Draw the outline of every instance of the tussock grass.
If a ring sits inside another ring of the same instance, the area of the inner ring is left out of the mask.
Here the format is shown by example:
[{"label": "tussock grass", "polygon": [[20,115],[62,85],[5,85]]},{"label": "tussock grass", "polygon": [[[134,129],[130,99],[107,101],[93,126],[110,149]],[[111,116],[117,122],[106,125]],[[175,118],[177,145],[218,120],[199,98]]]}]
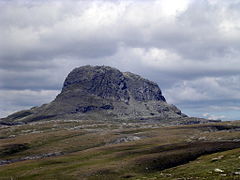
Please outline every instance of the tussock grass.
[{"label": "tussock grass", "polygon": [[[235,178],[239,176],[233,175],[238,168],[240,152],[240,143],[232,141],[240,138],[240,133],[237,129],[240,123],[234,122],[232,128],[228,121],[227,127],[225,122],[217,124],[162,127],[152,129],[150,128],[134,128],[130,127],[125,129],[117,128],[121,126],[115,123],[113,130],[111,126],[105,125],[95,126],[89,131],[85,129],[75,129],[71,127],[91,124],[94,122],[80,121],[74,121],[72,122],[50,122],[30,124],[19,126],[8,127],[0,129],[0,133],[4,133],[10,136],[14,134],[17,136],[0,139],[0,143],[1,159],[11,159],[23,157],[29,155],[39,154],[53,152],[64,152],[64,156],[18,162],[0,167],[0,179],[96,179],[140,179],[144,178],[170,179],[187,177],[191,178],[206,177],[220,178],[220,175],[213,172],[214,168],[224,169],[228,176]],[[133,135],[145,137],[139,140],[126,143],[116,144],[109,144],[114,140],[123,136],[133,136]],[[222,154],[224,155],[224,159],[212,163],[210,159]],[[31,133],[39,130],[43,131],[39,133]],[[198,139],[204,136],[203,140]],[[197,170],[202,167],[204,170]],[[216,129],[216,125],[220,127]]]}]

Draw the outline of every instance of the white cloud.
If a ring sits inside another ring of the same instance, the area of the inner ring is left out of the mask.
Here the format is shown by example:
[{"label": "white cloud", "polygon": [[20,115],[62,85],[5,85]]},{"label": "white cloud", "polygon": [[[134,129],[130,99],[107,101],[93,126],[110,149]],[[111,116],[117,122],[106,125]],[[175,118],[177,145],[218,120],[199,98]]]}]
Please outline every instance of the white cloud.
[{"label": "white cloud", "polygon": [[186,10],[186,9],[190,2],[190,0],[177,0],[179,1],[171,0],[163,0],[159,2],[161,5],[161,13],[162,11],[164,15],[169,16],[175,15],[185,10]]},{"label": "white cloud", "polygon": [[214,115],[209,113],[205,113],[202,115],[205,119],[206,118],[210,120],[222,120],[226,119],[226,116],[222,115]]},{"label": "white cloud", "polygon": [[178,103],[190,101],[192,102],[197,101],[207,100],[210,98],[207,93],[208,92],[203,91],[200,89],[193,87],[190,86],[185,82],[181,83],[179,83],[179,84],[169,89],[165,90],[164,94],[166,97],[168,101],[168,102],[173,104]]},{"label": "white cloud", "polygon": [[240,76],[228,76],[226,77],[204,77],[192,80],[187,80],[181,81],[176,84],[165,91],[166,97],[173,103],[181,103],[189,101],[212,101],[216,100],[220,101],[221,100],[240,100],[240,86],[237,84],[233,84],[235,80],[235,83],[239,82],[239,80]]},{"label": "white cloud", "polygon": [[181,62],[181,59],[178,54],[173,53],[175,52],[170,52],[169,50],[165,49],[152,48],[148,49],[138,48],[133,48],[132,51],[134,55],[139,58],[140,62],[145,65],[149,66],[151,68],[172,69],[174,64],[179,63],[180,60]]}]

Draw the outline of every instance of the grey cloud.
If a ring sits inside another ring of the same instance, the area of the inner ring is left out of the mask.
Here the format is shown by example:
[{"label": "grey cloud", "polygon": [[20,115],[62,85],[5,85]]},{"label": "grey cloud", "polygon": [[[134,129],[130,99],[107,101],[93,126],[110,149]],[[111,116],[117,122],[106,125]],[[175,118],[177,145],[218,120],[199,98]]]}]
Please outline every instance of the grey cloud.
[{"label": "grey cloud", "polygon": [[54,73],[48,71],[50,70],[49,68],[47,72],[45,72],[40,70],[32,72],[33,71],[27,72],[16,72],[10,71],[0,73],[3,74],[0,78],[1,81],[0,86],[1,89],[14,89],[18,90],[23,89],[55,89],[59,88],[59,84],[55,82],[54,81],[53,76],[54,78]]},{"label": "grey cloud", "polygon": [[[192,1],[185,10],[181,10],[173,15],[166,15],[160,10],[161,6],[158,1],[71,1],[67,2],[63,1],[14,1],[0,3],[0,41],[5,43],[0,43],[0,90],[15,90],[20,92],[29,89],[37,93],[41,90],[60,90],[64,79],[68,72],[75,67],[87,64],[98,65],[112,65],[123,71],[132,71],[154,81],[158,82],[168,100],[174,102],[184,109],[189,108],[195,113],[207,111],[209,106],[224,103],[232,107],[239,104],[239,96],[240,48],[239,11],[240,3],[235,1],[219,1],[215,3],[206,0]],[[13,107],[36,105],[43,102],[34,101],[35,96],[30,96],[27,103],[22,99],[5,99]],[[217,78],[214,82],[205,81],[212,78]],[[49,97],[40,93],[38,97]],[[9,96],[16,96],[9,92]]]},{"label": "grey cloud", "polygon": [[176,105],[181,108],[182,111],[190,116],[195,116],[205,118],[208,118],[204,115],[207,114],[208,114],[212,116],[225,116],[225,117],[220,119],[225,120],[240,120],[239,115],[240,100],[235,100],[229,99],[229,100],[222,101],[224,100],[208,101],[197,101],[189,103],[177,103]]},{"label": "grey cloud", "polygon": [[217,5],[213,5],[205,1],[193,1],[191,5],[182,13],[178,14],[174,20],[170,20],[166,22],[160,22],[154,25],[155,27],[150,35],[150,42],[153,43],[157,47],[162,48],[169,49],[176,52],[184,58],[195,60],[201,60],[203,61],[208,60],[213,57],[220,57],[227,56],[231,55],[233,50],[239,51],[239,36],[235,36],[231,37],[232,31],[224,32],[223,29],[224,22],[227,23],[228,21],[233,24],[231,28],[239,34],[239,29],[236,23],[230,21],[237,21],[236,17],[240,16],[235,14],[238,12],[231,11],[229,8],[234,2],[230,0],[226,6],[221,6],[221,2]]},{"label": "grey cloud", "polygon": [[[2,60],[17,59],[34,60],[36,59],[47,60],[55,57],[68,56],[88,58],[105,58],[103,57],[114,55],[118,49],[119,42],[131,47],[156,47],[170,50],[177,53],[184,58],[207,60],[210,57],[221,57],[227,54],[231,54],[231,49],[239,49],[239,44],[235,42],[222,38],[222,34],[217,30],[222,17],[218,14],[222,7],[216,7],[210,4],[206,1],[200,1],[200,3],[195,2],[184,12],[179,14],[175,20],[171,20],[165,19],[156,13],[153,14],[158,17],[150,16],[144,17],[148,12],[142,13],[134,22],[128,12],[132,10],[139,13],[133,5],[128,7],[128,9],[119,13],[127,13],[119,15],[109,23],[105,24],[100,24],[96,27],[92,27],[92,32],[88,32],[91,25],[96,26],[97,22],[91,24],[86,21],[92,19],[85,15],[88,9],[80,9],[81,13],[72,12],[56,5],[50,2],[50,7],[41,7],[36,6],[29,8],[29,12],[25,10],[20,11],[20,17],[22,15],[26,22],[24,27],[17,25],[18,19],[14,18],[10,20],[2,19],[3,22],[9,21],[10,25],[16,26],[17,31],[22,31],[26,30],[26,37],[33,35],[33,43],[31,47],[25,47],[19,53],[19,47],[11,48],[12,53],[3,53]],[[141,5],[142,10],[149,10],[150,3],[142,3],[146,6]],[[50,15],[50,19],[47,19],[51,5],[54,10]],[[34,16],[30,20],[25,17]],[[93,7],[84,5],[90,9]],[[36,13],[31,9],[37,9]],[[98,15],[92,14],[97,18]],[[40,20],[37,18],[43,16]],[[141,21],[137,23],[140,17]],[[36,18],[36,22],[32,21]],[[4,52],[8,52],[7,48]],[[111,12],[110,15],[115,14]],[[87,3],[83,3],[78,6]],[[98,8],[101,10],[101,6]]]},{"label": "grey cloud", "polygon": [[0,100],[1,98],[0,107],[1,111],[0,112],[0,117],[6,116],[11,113],[17,111],[25,109],[38,105],[38,106],[44,103],[48,103],[49,101],[54,99],[54,98],[59,92],[60,91],[50,90],[35,91],[33,90],[20,90],[22,91],[16,90],[0,90]]},{"label": "grey cloud", "polygon": [[240,76],[229,76],[225,77],[219,77],[215,78],[211,77],[206,77],[193,80],[188,80],[180,81],[170,88],[166,90],[167,95],[168,93],[169,98],[176,102],[177,103],[181,102],[183,103],[188,101],[192,102],[197,101],[205,101],[203,102],[212,101],[228,101],[233,102],[240,101],[240,87],[238,81],[239,83]]},{"label": "grey cloud", "polygon": [[[66,8],[65,5],[71,6],[74,10],[74,4],[60,2],[58,3],[45,3],[28,7],[22,4],[14,6],[13,4],[7,5],[6,11],[4,4],[2,7],[1,16],[6,18],[0,18],[1,30],[1,41],[6,43],[1,45],[0,60],[2,64],[7,61],[12,63],[14,67],[15,62],[22,61],[48,61],[54,58],[62,57],[95,58],[99,58],[111,55],[116,52],[118,43],[114,37],[109,36],[109,29],[100,26],[95,28],[97,29],[90,33],[91,25],[91,21],[88,26],[88,16],[85,17],[80,13],[76,11],[70,11],[69,7]],[[78,5],[78,10],[86,13],[87,9],[80,8],[86,6],[84,2]]]}]

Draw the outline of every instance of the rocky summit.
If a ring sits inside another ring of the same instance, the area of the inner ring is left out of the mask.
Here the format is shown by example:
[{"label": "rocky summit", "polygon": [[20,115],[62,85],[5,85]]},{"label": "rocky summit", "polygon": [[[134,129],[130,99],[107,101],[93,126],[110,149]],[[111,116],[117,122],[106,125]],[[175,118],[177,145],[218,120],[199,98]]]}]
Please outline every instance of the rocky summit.
[{"label": "rocky summit", "polygon": [[121,120],[164,120],[188,117],[180,111],[176,106],[168,104],[157,84],[141,77],[141,76],[128,72],[122,72],[115,68],[104,66],[88,66],[90,65],[77,68],[70,72],[64,82],[62,90],[60,94],[53,101],[48,104],[15,113],[5,118],[1,119],[2,122],[28,122],[52,119],[83,119],[102,120],[112,120],[116,119]]}]

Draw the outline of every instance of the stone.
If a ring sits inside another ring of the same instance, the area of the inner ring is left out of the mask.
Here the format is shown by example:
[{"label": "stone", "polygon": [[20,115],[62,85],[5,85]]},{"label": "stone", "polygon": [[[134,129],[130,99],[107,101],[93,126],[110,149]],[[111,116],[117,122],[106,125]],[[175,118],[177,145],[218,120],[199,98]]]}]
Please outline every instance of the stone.
[{"label": "stone", "polygon": [[215,167],[214,172],[221,173],[225,172],[224,171],[224,170],[217,168],[216,169]]},{"label": "stone", "polygon": [[211,162],[214,162],[220,160],[225,156],[221,155],[217,157],[211,159]]},{"label": "stone", "polygon": [[234,175],[240,175],[240,172],[234,172]]}]

